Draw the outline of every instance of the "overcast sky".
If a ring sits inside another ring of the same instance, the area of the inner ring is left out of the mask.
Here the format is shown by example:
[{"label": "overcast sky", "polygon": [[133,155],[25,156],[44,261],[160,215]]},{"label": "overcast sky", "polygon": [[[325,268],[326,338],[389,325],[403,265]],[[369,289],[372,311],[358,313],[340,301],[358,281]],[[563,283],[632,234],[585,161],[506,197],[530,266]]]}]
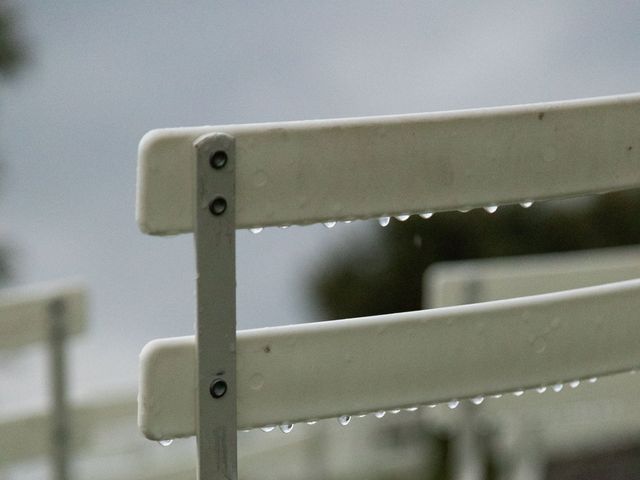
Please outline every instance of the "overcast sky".
[{"label": "overcast sky", "polygon": [[[377,2],[47,1],[13,1],[19,20],[19,31],[29,49],[29,61],[21,75],[0,89],[0,153],[5,164],[0,190],[0,238],[16,250],[17,283],[23,284],[73,276],[84,278],[91,292],[90,332],[72,346],[72,378],[74,393],[136,386],[138,352],[147,341],[159,337],[192,334],[194,318],[194,255],[191,235],[156,239],[139,233],[134,218],[137,141],[151,128],[420,112],[598,96],[640,90],[640,2]],[[360,223],[328,229],[318,226],[238,234],[238,309],[240,329],[319,319],[309,300],[307,274],[347,242],[371,241],[378,224]],[[24,355],[0,368],[3,384],[28,367],[34,376],[0,395],[0,406],[44,396],[40,355]]]}]

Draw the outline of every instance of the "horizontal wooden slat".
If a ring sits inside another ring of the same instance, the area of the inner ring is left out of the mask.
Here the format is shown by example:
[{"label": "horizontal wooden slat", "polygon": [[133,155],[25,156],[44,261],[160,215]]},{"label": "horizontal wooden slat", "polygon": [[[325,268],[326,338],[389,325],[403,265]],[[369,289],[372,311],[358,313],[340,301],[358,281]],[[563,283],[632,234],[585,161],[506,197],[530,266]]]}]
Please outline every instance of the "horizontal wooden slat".
[{"label": "horizontal wooden slat", "polygon": [[137,217],[141,229],[146,233],[163,235],[192,231],[194,143],[199,136],[222,131],[235,137],[237,153],[236,187],[238,228],[312,223],[477,207],[608,191],[640,186],[640,94],[582,100],[438,113],[332,120],[164,129],[151,131],[142,140],[139,147]]},{"label": "horizontal wooden slat", "polygon": [[57,300],[63,300],[66,312],[64,317],[67,336],[81,333],[86,328],[87,306],[87,296],[85,288],[78,282],[59,281],[45,284],[8,289],[0,291],[0,350],[17,348],[32,343],[47,341],[49,337],[51,316],[50,312],[51,302]]},{"label": "horizontal wooden slat", "polygon": [[[511,431],[517,426],[525,436],[532,436],[541,441],[540,447],[554,454],[571,452],[587,448],[594,448],[635,437],[640,433],[640,416],[637,412],[637,400],[640,393],[640,375],[621,374],[598,379],[597,383],[565,384],[561,394],[549,387],[542,395],[532,391],[521,397],[508,395],[499,400],[487,399],[477,411],[486,419],[492,421],[494,426]],[[425,273],[424,292],[428,303],[432,308],[503,299],[631,279],[640,277],[640,248],[635,246],[571,252],[437,263]],[[447,418],[446,412],[437,411],[443,420]]]},{"label": "horizontal wooden slat", "polygon": [[[373,411],[489,394],[630,370],[640,365],[640,323],[636,319],[640,305],[640,279],[581,289],[479,304],[362,318],[237,332],[238,426],[242,428]],[[141,353],[139,424],[147,437],[155,440],[194,435],[195,428],[195,349],[193,336],[151,341]]]},{"label": "horizontal wooden slat", "polygon": [[435,263],[425,272],[423,286],[424,307],[441,307],[503,299],[597,285],[607,283],[640,278],[640,246],[630,246],[569,252]]}]

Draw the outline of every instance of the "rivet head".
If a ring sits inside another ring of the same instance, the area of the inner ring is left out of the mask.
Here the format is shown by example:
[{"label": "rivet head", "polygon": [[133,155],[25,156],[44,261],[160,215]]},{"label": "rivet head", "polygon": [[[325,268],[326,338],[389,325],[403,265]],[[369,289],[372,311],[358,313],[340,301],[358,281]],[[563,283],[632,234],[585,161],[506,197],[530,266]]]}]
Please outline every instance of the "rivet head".
[{"label": "rivet head", "polygon": [[228,161],[228,157],[226,151],[216,151],[211,155],[210,160],[210,166],[215,169],[221,169],[225,167]]},{"label": "rivet head", "polygon": [[210,212],[214,215],[218,216],[223,214],[226,210],[227,206],[227,200],[223,197],[217,197],[209,203],[209,208]]},{"label": "rivet head", "polygon": [[227,384],[224,380],[220,379],[214,379],[210,386],[210,393],[213,398],[220,398],[224,396],[227,391]]}]

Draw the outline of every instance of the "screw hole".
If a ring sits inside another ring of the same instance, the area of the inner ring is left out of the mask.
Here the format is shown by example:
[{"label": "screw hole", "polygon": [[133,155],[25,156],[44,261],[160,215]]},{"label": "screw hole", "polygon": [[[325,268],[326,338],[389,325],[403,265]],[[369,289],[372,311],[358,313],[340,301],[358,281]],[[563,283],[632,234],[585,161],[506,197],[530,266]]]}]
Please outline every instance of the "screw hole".
[{"label": "screw hole", "polygon": [[225,198],[221,197],[217,197],[212,201],[210,202],[209,207],[211,213],[217,216],[221,215],[226,211],[227,205]]},{"label": "screw hole", "polygon": [[225,395],[227,389],[227,385],[225,381],[221,379],[215,379],[210,386],[210,393],[213,398],[220,398]]},{"label": "screw hole", "polygon": [[224,151],[215,151],[210,158],[210,164],[212,168],[217,169],[221,169],[227,165],[228,159],[227,153]]}]

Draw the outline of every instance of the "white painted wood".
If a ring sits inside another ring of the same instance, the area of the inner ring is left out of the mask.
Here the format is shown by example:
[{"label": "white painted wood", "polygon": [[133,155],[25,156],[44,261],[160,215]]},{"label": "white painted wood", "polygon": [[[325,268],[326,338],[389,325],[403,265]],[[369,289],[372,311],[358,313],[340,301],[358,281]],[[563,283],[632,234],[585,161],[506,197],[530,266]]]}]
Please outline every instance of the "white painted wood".
[{"label": "white painted wood", "polygon": [[636,246],[610,248],[570,252],[448,262],[441,262],[430,267],[425,273],[423,285],[423,297],[425,301],[424,307],[443,307],[475,302],[497,300],[590,286],[632,279],[640,277],[640,248]]},{"label": "white painted wood", "polygon": [[193,231],[193,189],[194,141],[200,136],[214,132],[228,133],[237,140],[237,228],[300,224],[477,207],[624,189],[640,185],[640,94],[633,94],[572,101],[436,113],[348,119],[164,129],[151,131],[142,139],[139,149],[137,201],[137,218],[141,229],[148,234],[164,235]]},{"label": "white painted wood", "polygon": [[86,301],[86,289],[78,282],[59,281],[51,283],[8,289],[0,291],[0,350],[18,348],[31,343],[44,342],[49,341],[51,316],[49,309],[53,300],[60,299],[65,302],[65,336],[81,333],[86,327],[87,306]]},{"label": "white painted wood", "polygon": [[[237,332],[238,426],[242,428],[400,407],[518,389],[629,370],[640,365],[640,323],[635,319],[640,303],[640,279],[588,288],[472,305],[345,320]],[[195,349],[193,336],[151,341],[141,353],[139,424],[146,437],[155,440],[194,435],[195,428]]]},{"label": "white painted wood", "polygon": [[[508,257],[501,258],[438,263],[425,273],[424,291],[432,306],[439,307],[517,297],[640,277],[640,248],[635,246],[565,253]],[[496,401],[487,398],[478,412],[489,420],[510,430],[513,425],[523,425],[525,433],[540,438],[544,450],[550,454],[569,453],[610,443],[633,439],[640,431],[640,415],[637,410],[637,400],[640,395],[640,375],[624,374],[601,378],[594,384],[584,382],[576,388],[566,384],[560,394],[550,388],[543,394],[529,392],[521,397],[508,396]]]}]

